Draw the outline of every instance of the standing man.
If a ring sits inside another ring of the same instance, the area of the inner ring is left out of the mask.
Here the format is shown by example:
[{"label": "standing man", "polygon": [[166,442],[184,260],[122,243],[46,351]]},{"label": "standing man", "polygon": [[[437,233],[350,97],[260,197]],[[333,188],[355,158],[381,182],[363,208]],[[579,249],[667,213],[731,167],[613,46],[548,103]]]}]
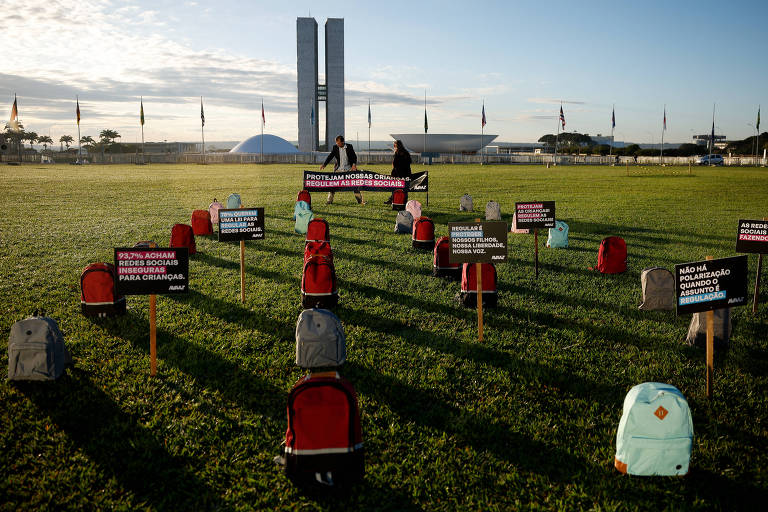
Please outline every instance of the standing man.
[{"label": "standing man", "polygon": [[[334,171],[356,171],[357,156],[351,144],[345,144],[343,135],[338,135],[335,140],[335,144],[330,153],[320,168],[322,171],[332,159],[336,159],[334,166]],[[354,189],[354,194],[356,199],[359,204],[366,204],[363,200],[362,195],[358,189]],[[332,204],[335,193],[334,191],[329,191],[326,204]]]}]

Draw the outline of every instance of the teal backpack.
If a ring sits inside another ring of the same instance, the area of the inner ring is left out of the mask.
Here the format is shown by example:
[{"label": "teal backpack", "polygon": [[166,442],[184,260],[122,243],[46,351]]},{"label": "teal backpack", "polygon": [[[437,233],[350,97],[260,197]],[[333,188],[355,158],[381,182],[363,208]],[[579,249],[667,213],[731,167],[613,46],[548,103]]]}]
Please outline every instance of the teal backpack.
[{"label": "teal backpack", "polygon": [[625,397],[622,415],[617,432],[616,441],[615,467],[624,474],[649,476],[654,475],[664,476],[687,475],[693,440],[693,427],[691,414],[686,400],[680,391],[672,385],[653,382],[647,382],[633,387]]},{"label": "teal backpack", "polygon": [[305,211],[310,211],[311,209],[309,205],[306,201],[296,201],[294,209],[293,219],[296,220],[297,217],[300,212]]},{"label": "teal backpack", "polygon": [[295,215],[295,232],[299,234],[306,235],[308,227],[309,222],[315,217],[312,211],[307,209],[298,211]]},{"label": "teal backpack", "polygon": [[226,209],[236,209],[240,208],[242,204],[240,195],[236,193],[233,193],[228,196],[226,203]]},{"label": "teal backpack", "polygon": [[546,246],[552,248],[568,248],[568,235],[569,227],[564,221],[556,221],[554,229],[550,227]]}]

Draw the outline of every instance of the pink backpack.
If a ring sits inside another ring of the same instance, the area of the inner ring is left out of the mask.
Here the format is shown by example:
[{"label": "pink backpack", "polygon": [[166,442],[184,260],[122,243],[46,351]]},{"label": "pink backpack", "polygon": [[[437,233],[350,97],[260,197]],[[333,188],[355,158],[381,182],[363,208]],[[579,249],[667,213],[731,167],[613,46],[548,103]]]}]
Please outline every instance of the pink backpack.
[{"label": "pink backpack", "polygon": [[219,219],[219,210],[224,207],[222,203],[218,202],[216,198],[214,198],[212,203],[209,206],[208,210],[210,215],[211,221],[213,225],[218,225]]},{"label": "pink backpack", "polygon": [[406,211],[410,212],[413,218],[417,219],[422,216],[421,203],[415,200],[409,200],[405,206]]}]

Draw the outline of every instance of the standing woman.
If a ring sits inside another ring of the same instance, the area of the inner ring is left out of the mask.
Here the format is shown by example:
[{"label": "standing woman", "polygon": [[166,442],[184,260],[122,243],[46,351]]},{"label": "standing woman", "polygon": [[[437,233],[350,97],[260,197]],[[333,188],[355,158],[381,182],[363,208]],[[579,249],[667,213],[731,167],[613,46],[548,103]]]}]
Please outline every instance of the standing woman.
[{"label": "standing woman", "polygon": [[[411,162],[412,162],[410,154],[404,146],[401,140],[394,140],[394,152],[391,176],[405,178],[410,178],[411,174]],[[392,194],[389,199],[384,202],[386,204],[392,204]],[[407,188],[406,190],[406,200],[407,198]]]}]

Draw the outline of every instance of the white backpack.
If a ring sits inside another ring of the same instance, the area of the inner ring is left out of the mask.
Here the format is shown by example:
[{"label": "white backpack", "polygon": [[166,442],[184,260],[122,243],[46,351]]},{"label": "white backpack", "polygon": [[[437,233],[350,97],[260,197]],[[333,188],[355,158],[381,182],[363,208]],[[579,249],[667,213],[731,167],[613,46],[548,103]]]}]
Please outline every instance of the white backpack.
[{"label": "white backpack", "polygon": [[396,223],[394,228],[394,232],[398,234],[412,234],[412,230],[414,218],[410,212],[406,210],[398,212],[396,219]]},{"label": "white backpack", "polygon": [[485,215],[487,221],[496,221],[501,220],[501,214],[500,207],[499,203],[492,200],[486,204]]},{"label": "white backpack", "polygon": [[296,356],[295,363],[302,368],[340,367],[345,362],[346,356],[345,336],[342,324],[336,315],[329,310],[321,309],[306,309],[298,317],[295,334],[296,344]]},{"label": "white backpack", "polygon": [[33,316],[16,322],[11,328],[8,346],[8,380],[22,380],[37,381],[56,380],[65,373],[66,368],[72,364],[72,358],[69,351],[65,345],[63,336],[56,321],[46,316],[44,312],[39,315],[36,311]]},{"label": "white backpack", "polygon": [[643,270],[641,274],[642,302],[638,307],[642,310],[675,310],[675,283],[673,274],[669,270],[659,267],[651,267]]},{"label": "white backpack", "polygon": [[665,476],[684,475],[688,473],[693,439],[693,423],[688,403],[680,391],[672,385],[654,382],[647,382],[633,387],[625,397],[622,415],[617,432],[616,441],[615,467],[624,474],[649,476],[654,475]]},{"label": "white backpack", "polygon": [[473,211],[473,202],[472,198],[469,194],[464,194],[460,199],[459,211]]}]

